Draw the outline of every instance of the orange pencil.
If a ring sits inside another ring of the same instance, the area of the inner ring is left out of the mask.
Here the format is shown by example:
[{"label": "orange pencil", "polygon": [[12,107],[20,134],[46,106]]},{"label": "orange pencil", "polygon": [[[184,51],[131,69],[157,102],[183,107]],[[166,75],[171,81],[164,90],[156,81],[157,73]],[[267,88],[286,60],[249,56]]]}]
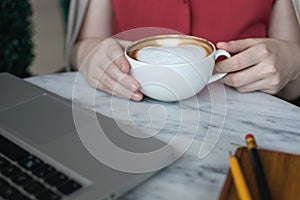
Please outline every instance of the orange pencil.
[{"label": "orange pencil", "polygon": [[230,153],[230,158],[229,160],[231,171],[236,189],[240,200],[252,200],[250,193],[245,180],[241,169],[238,161],[236,157],[231,154]]}]

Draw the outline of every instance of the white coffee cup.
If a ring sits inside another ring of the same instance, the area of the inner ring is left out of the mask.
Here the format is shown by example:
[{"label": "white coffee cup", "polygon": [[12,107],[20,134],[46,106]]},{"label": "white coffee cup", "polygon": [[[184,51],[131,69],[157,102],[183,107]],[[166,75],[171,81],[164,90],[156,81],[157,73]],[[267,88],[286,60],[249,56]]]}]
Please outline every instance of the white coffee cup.
[{"label": "white coffee cup", "polygon": [[130,74],[140,83],[141,87],[140,89],[142,93],[151,98],[162,101],[177,101],[189,98],[195,95],[203,89],[208,84],[218,80],[225,76],[227,74],[213,74],[216,59],[221,56],[225,56],[229,59],[230,55],[227,51],[221,50],[216,50],[215,46],[210,42],[204,39],[193,36],[181,35],[159,35],[145,38],[134,42],[125,48],[125,55],[131,66]]}]

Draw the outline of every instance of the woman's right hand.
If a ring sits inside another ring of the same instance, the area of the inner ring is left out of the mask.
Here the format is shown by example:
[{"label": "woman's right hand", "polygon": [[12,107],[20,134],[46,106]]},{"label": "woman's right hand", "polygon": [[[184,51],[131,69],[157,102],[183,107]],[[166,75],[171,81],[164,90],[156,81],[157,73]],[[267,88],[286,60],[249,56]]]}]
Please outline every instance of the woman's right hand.
[{"label": "woman's right hand", "polygon": [[131,42],[127,41],[121,41],[110,38],[104,40],[94,39],[85,39],[77,42],[75,49],[75,55],[77,55],[75,59],[75,64],[73,61],[73,66],[75,65],[79,71],[81,71],[90,84],[94,87],[98,89],[117,96],[123,97],[137,101],[142,101],[143,95],[139,90],[140,85],[133,77],[128,74],[130,70],[130,65],[128,61],[124,55],[123,47]]}]

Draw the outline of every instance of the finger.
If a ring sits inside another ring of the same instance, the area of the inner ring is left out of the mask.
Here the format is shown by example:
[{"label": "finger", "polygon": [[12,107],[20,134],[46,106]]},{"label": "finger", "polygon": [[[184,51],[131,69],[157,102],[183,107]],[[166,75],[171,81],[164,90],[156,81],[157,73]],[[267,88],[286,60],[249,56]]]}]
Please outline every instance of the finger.
[{"label": "finger", "polygon": [[124,73],[119,69],[115,63],[111,63],[111,65],[105,69],[105,73],[106,73],[113,79],[117,82],[128,88],[133,92],[137,91],[139,89],[140,85],[137,80],[133,78],[133,77],[126,73]]},{"label": "finger", "polygon": [[119,43],[115,40],[110,38],[107,39],[103,41],[98,45],[96,50],[91,52],[90,55],[91,59],[89,60],[93,60],[96,63],[101,63],[101,67],[105,70],[112,62],[116,62],[117,67],[122,71],[122,67],[128,68],[129,67],[125,64],[129,65],[125,57],[124,56],[123,50]]},{"label": "finger", "polygon": [[265,79],[260,79],[247,85],[244,85],[240,87],[236,87],[237,91],[242,92],[247,92],[260,91],[273,95],[278,93],[282,89],[283,85],[279,82],[277,81],[277,77],[275,76],[271,76],[273,77],[263,78]]},{"label": "finger", "polygon": [[124,55],[124,51],[121,45],[129,44],[131,42],[123,40],[121,44],[117,41],[112,39],[110,39],[106,41],[106,45],[108,45],[108,48],[105,53],[108,58],[114,62],[123,73],[128,73],[130,69],[130,66],[128,61]]},{"label": "finger", "polygon": [[227,73],[234,72],[242,70],[259,63],[264,59],[265,54],[261,53],[262,49],[260,45],[256,45],[239,53],[235,55],[230,58],[224,60],[217,63],[216,70],[220,73]]},{"label": "finger", "polygon": [[[141,101],[143,97],[143,94],[139,91],[134,92],[125,87],[121,84],[110,78],[107,74],[103,73],[103,75],[101,79],[92,78],[91,83],[92,86],[107,93],[130,99],[137,101]],[[104,85],[103,82],[106,82]]]},{"label": "finger", "polygon": [[[102,52],[98,53],[93,56],[95,61],[95,63],[103,63],[96,68],[101,68],[103,72],[104,71],[112,78],[117,82],[119,82],[125,86],[125,87],[130,88],[133,92],[137,90],[140,86],[138,82],[131,76],[127,74],[130,68],[129,64],[123,53],[123,51],[117,41],[116,41],[112,39],[108,39],[102,44],[104,48],[101,48]],[[100,80],[99,76],[101,76],[101,72],[98,71],[98,73],[92,75],[96,78]],[[102,83],[107,87],[109,87],[106,83]],[[107,49],[107,51],[104,50]],[[98,55],[103,55],[101,56]]]},{"label": "finger", "polygon": [[[120,58],[116,60],[116,63],[121,66],[121,71],[125,73],[128,73],[130,69],[130,65],[124,54],[123,52],[123,54]],[[124,50],[128,45],[132,44],[132,41],[124,40],[118,40],[119,43]]]},{"label": "finger", "polygon": [[[97,83],[96,87],[101,90],[107,88],[114,92],[114,89],[117,93],[122,94],[124,93],[125,94],[129,92],[130,91],[131,93],[135,92],[131,90],[125,86],[121,84],[116,80],[113,78],[107,73],[101,69],[100,69],[98,73],[92,76],[95,81],[97,81]],[[122,90],[122,88],[125,92],[118,91],[118,90]],[[118,88],[117,86],[118,84]]]},{"label": "finger", "polygon": [[[111,60],[118,57],[117,56],[120,54],[112,49],[120,49],[118,46],[114,45],[116,41],[112,40],[106,40],[106,42],[101,44],[103,48],[100,48],[92,54],[92,62],[87,63],[85,68],[84,67],[87,78],[91,77],[99,81],[100,84],[93,83],[93,86],[99,89],[103,89],[108,88],[112,91],[115,86],[118,83],[122,84],[126,90],[131,90],[131,92],[136,92],[140,86],[138,82],[131,76],[127,74],[122,73],[119,67]],[[106,49],[104,45],[111,45],[116,47],[108,47],[110,50],[110,57],[102,51]],[[123,94],[122,91],[118,93]]]},{"label": "finger", "polygon": [[227,51],[234,54],[245,50],[251,47],[264,41],[266,39],[258,38],[252,38],[254,39],[249,38],[251,39],[246,39],[238,40],[227,42],[221,42],[217,43],[217,48],[226,50]]},{"label": "finger", "polygon": [[122,55],[117,59],[113,62],[118,66],[119,66],[119,69],[124,73],[128,73],[130,70],[130,65],[124,54]]},{"label": "finger", "polygon": [[259,80],[248,85],[247,85],[240,87],[236,88],[237,91],[243,93],[249,92],[260,91],[273,95],[277,93],[278,91],[275,89],[270,88],[268,84],[268,80],[264,79],[263,80]]},{"label": "finger", "polygon": [[223,82],[228,85],[234,87],[240,87],[251,84],[251,83],[267,78],[269,75],[265,69],[266,68],[264,64],[262,63],[259,64],[237,72],[231,73],[230,73],[223,78]]},{"label": "finger", "polygon": [[[219,42],[217,45],[218,48],[223,49],[227,51],[232,54],[236,54],[236,55],[217,64],[216,70],[221,73],[237,71],[245,68],[255,64],[255,58],[257,58],[257,51],[259,50],[257,46],[256,45],[261,43],[267,39],[260,38],[256,38],[254,39],[246,39],[238,40],[227,42]],[[245,55],[246,57],[243,56]]]},{"label": "finger", "polygon": [[236,87],[236,90],[239,92],[243,93],[257,91],[265,90],[267,89],[266,86],[266,81],[264,80],[258,80],[258,81],[250,83],[250,84],[239,87]]}]

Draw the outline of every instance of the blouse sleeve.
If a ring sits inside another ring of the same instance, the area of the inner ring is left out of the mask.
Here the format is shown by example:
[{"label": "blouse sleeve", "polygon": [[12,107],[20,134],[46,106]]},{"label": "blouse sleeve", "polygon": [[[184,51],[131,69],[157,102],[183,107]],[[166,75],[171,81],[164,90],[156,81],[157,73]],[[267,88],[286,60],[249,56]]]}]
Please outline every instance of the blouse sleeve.
[{"label": "blouse sleeve", "polygon": [[293,0],[293,2],[296,14],[298,19],[299,24],[300,26],[300,1],[298,0]]},{"label": "blouse sleeve", "polygon": [[65,62],[66,70],[70,72],[73,68],[71,65],[71,52],[74,45],[76,41],[83,21],[85,14],[89,1],[90,0],[71,0],[69,8],[68,20],[67,27],[66,35],[65,48]]}]

